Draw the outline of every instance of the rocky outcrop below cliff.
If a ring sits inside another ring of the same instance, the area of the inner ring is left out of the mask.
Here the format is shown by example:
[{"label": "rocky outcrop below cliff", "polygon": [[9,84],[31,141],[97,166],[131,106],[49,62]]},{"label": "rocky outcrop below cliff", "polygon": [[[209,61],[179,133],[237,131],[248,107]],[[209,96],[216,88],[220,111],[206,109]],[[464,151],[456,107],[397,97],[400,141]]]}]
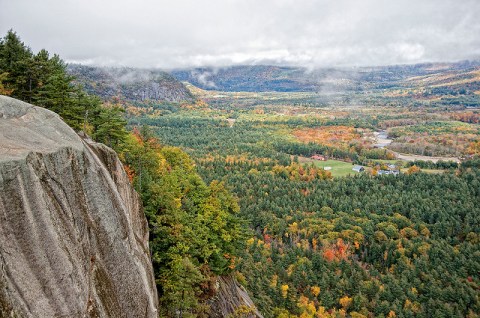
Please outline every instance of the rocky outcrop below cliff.
[{"label": "rocky outcrop below cliff", "polygon": [[114,151],[103,145],[81,138],[53,112],[0,95],[0,317],[157,317],[157,296],[148,246],[148,229],[138,194],[134,191]]},{"label": "rocky outcrop below cliff", "polygon": [[246,290],[231,276],[222,276],[217,278],[216,289],[216,293],[209,301],[210,309],[211,307],[210,317],[215,318],[229,317],[236,318],[234,317],[264,318],[256,308],[253,302],[250,298]]}]

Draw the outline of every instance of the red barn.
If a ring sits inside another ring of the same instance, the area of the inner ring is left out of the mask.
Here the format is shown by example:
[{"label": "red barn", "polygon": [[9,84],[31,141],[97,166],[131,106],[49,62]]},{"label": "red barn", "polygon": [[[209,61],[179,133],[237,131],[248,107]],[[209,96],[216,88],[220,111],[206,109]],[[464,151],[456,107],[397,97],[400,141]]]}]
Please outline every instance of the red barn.
[{"label": "red barn", "polygon": [[326,160],[325,156],[321,155],[315,155],[311,156],[311,159],[323,161],[327,161]]}]

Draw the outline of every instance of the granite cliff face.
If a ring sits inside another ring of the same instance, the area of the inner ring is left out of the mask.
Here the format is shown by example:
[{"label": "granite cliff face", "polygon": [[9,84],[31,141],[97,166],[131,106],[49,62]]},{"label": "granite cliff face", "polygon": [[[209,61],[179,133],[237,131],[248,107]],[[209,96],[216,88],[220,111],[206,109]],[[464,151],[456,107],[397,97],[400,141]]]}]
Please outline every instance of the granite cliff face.
[{"label": "granite cliff face", "polygon": [[0,317],[155,317],[157,313],[157,296],[148,247],[148,229],[138,194],[133,189],[114,151],[103,145],[81,138],[53,112],[0,95]]},{"label": "granite cliff face", "polygon": [[175,102],[192,102],[194,98],[186,87],[169,74],[162,71],[152,69],[118,68],[96,67],[74,64],[68,66],[68,72],[72,75],[76,77],[76,81],[84,86],[86,91],[107,100],[112,98],[117,97],[123,100],[134,101]]}]

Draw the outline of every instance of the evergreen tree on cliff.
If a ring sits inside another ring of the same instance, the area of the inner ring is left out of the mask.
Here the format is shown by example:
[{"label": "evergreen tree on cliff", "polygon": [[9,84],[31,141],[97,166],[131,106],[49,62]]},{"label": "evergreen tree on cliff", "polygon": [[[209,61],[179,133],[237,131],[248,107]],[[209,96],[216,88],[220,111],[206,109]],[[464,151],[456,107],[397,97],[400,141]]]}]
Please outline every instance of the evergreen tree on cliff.
[{"label": "evergreen tree on cliff", "polygon": [[[65,62],[57,55],[52,56],[44,49],[40,50],[37,54],[33,54],[30,48],[24,44],[14,31],[10,30],[4,38],[0,40],[0,93],[49,109],[57,113],[73,128],[77,130],[84,129],[92,125],[89,115],[96,114],[105,118],[110,118],[118,127],[118,116],[110,116],[112,112],[103,108],[99,99],[88,95],[80,86],[74,84],[74,77],[67,73]],[[124,134],[111,136],[117,140],[111,141],[110,145],[119,144]]]}]

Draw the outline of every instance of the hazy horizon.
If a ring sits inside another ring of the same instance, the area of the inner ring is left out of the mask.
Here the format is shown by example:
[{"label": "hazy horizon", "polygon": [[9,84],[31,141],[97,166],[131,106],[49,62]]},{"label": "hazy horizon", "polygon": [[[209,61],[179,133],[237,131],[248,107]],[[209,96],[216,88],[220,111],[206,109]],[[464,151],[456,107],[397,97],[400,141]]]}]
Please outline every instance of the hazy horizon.
[{"label": "hazy horizon", "polygon": [[476,59],[469,59],[450,61],[436,61],[432,62],[426,61],[422,62],[402,63],[393,64],[375,65],[320,65],[312,67],[308,66],[291,64],[260,63],[242,64],[209,65],[194,66],[172,67],[140,66],[135,66],[119,64],[108,65],[85,63],[65,60],[70,65],[78,65],[90,67],[113,68],[113,69],[117,68],[121,69],[124,68],[128,68],[144,70],[154,70],[170,72],[171,71],[179,71],[199,69],[207,69],[218,70],[236,67],[268,67],[291,68],[303,68],[308,72],[312,70],[329,69],[362,69],[386,67],[405,66],[410,66],[426,64],[430,64],[434,65],[445,64],[451,65],[461,63],[471,63],[480,64],[480,58]]},{"label": "hazy horizon", "polygon": [[89,0],[80,2],[53,0],[39,2],[24,0],[1,0],[0,31],[3,36],[11,28],[35,51],[44,48],[53,53],[57,53],[67,62],[87,65],[152,68],[167,70],[201,67],[224,67],[240,65],[269,65],[313,68],[334,67],[365,67],[443,62],[448,63],[480,59],[480,21],[476,18],[480,13],[480,2],[474,0],[458,1],[422,1],[404,0],[393,3],[377,0],[358,1],[344,0],[335,2],[307,0],[269,0],[258,2],[251,0],[213,0],[198,2],[192,0],[168,1],[106,1],[99,3]]}]

